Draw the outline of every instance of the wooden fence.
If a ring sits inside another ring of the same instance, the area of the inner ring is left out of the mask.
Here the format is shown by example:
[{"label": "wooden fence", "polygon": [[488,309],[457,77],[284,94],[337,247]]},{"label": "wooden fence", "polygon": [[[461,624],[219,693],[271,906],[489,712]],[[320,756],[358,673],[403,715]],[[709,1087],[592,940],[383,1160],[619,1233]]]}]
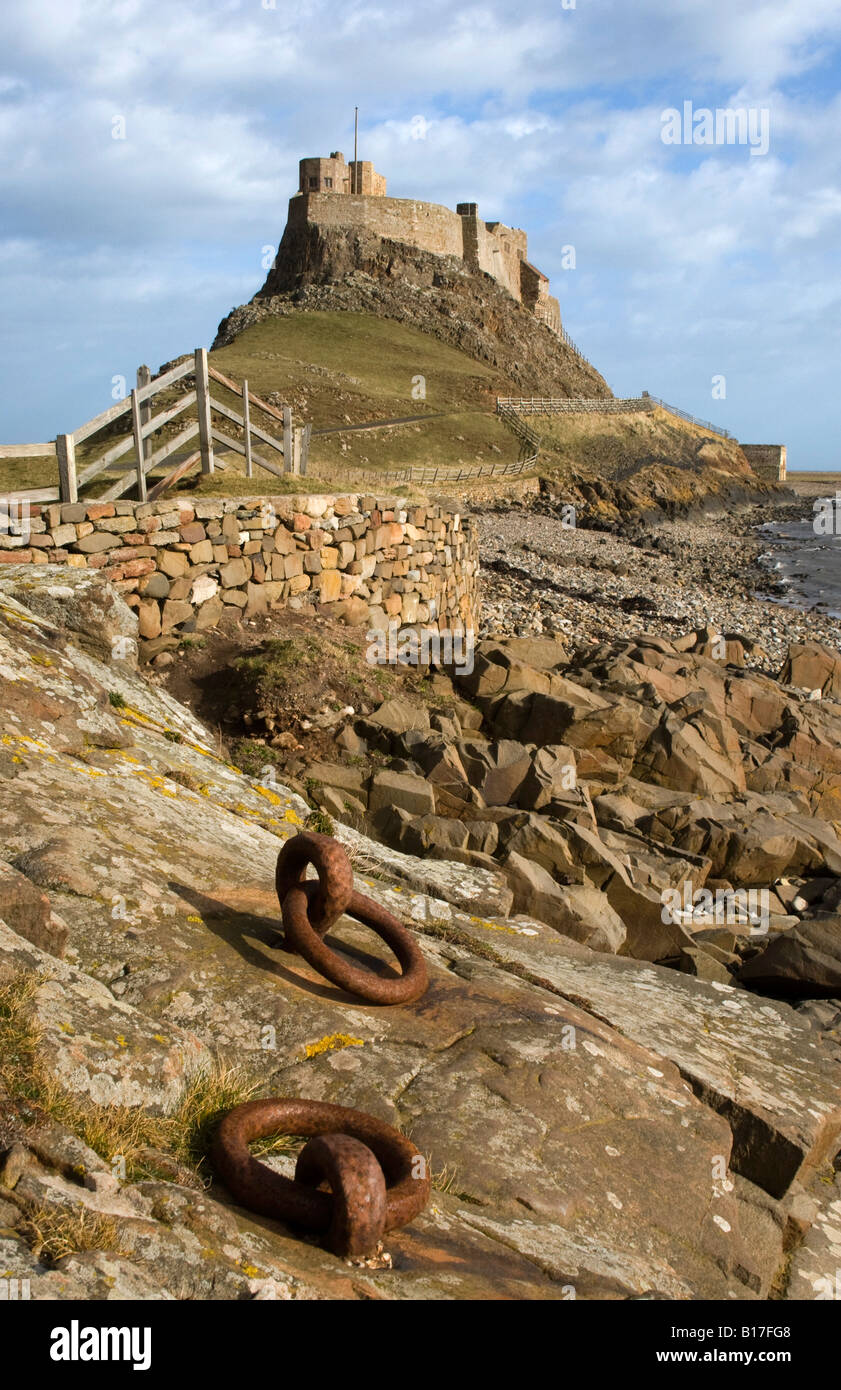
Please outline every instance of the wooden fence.
[{"label": "wooden fence", "polygon": [[637,398],[505,398],[497,398],[497,412],[501,415],[510,417],[512,413],[518,415],[553,415],[587,413],[610,414],[652,412],[655,407],[660,407],[668,413],[722,438],[731,439],[736,438],[722,427],[670,405],[661,399],[644,392]]},{"label": "wooden fence", "polygon": [[620,399],[611,397],[603,398],[497,398],[497,413],[501,415],[554,415],[584,413],[626,413],[644,411],[651,408],[645,398]]},{"label": "wooden fence", "polygon": [[[122,474],[96,500],[113,501],[135,487],[140,501],[153,500],[197,466],[205,476],[215,473],[214,442],[244,457],[246,477],[252,477],[254,466],[276,476],[306,473],[311,426],[293,428],[290,407],[277,408],[250,391],[247,381],[238,382],[209,366],[207,350],[200,347],[190,358],[153,379],[147,367],[138,368],[136,387],[124,398],[71,433],[59,434],[53,443],[0,446],[0,460],[56,456],[59,476],[58,488],[16,490],[7,496],[24,497],[36,502],[77,502],[81,490],[117,467]],[[122,437],[80,468],[77,463],[77,447],[104,431],[111,433],[122,416],[128,416]],[[178,399],[153,415],[152,398],[183,381],[186,388]],[[152,435],[193,412],[180,429],[155,448]],[[177,466],[150,489],[148,476],[168,459],[177,460]],[[237,410],[212,395],[212,382],[222,386],[242,403]],[[219,428],[213,413],[241,431],[241,439]],[[133,449],[134,463],[119,464]],[[252,416],[252,410],[267,418],[258,424]],[[184,455],[184,445],[198,443],[193,450]]]},{"label": "wooden fence", "polygon": [[377,484],[419,483],[424,484],[465,481],[485,477],[515,476],[523,473],[535,464],[537,458],[535,454],[515,461],[462,465],[413,465],[397,470],[357,467],[352,465],[324,463],[318,465],[318,472],[327,482],[332,474],[341,473],[341,486],[347,490],[353,487],[352,479],[359,477]]}]

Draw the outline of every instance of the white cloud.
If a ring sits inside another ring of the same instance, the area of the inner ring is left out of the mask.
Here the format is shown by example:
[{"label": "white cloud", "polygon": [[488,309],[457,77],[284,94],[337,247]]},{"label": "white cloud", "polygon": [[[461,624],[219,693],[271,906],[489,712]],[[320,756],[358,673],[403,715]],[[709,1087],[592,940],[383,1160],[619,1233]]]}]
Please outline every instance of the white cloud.
[{"label": "white cloud", "polygon": [[[841,278],[837,258],[841,202],[840,97],[828,79],[841,32],[840,0],[578,0],[575,10],[562,10],[557,0],[529,0],[517,10],[496,0],[477,3],[278,0],[274,10],[252,0],[31,0],[0,14],[5,64],[0,79],[0,155],[6,168],[7,242],[0,250],[0,290],[22,351],[4,364],[0,431],[42,433],[35,400],[20,379],[47,334],[85,350],[67,353],[54,392],[68,404],[111,371],[114,356],[165,358],[210,336],[217,320],[261,283],[260,249],[279,238],[300,155],[351,147],[353,104],[361,105],[362,156],[376,160],[394,194],[447,203],[476,199],[483,214],[527,227],[532,258],[552,275],[570,327],[620,391],[644,369],[649,389],[680,396],[708,377],[706,360],[729,354],[742,378],[754,380],[764,363],[766,397],[787,402],[791,429],[810,440],[810,411],[784,390],[785,344],[813,366],[815,387],[830,392]],[[771,112],[771,154],[752,159],[745,149],[669,149],[660,141],[660,112],[685,100],[698,105],[767,104]],[[748,406],[731,393],[726,406],[759,431],[763,398],[757,386]],[[561,270],[561,247],[576,245],[578,270]],[[126,140],[110,138],[115,115],[126,118]]]}]

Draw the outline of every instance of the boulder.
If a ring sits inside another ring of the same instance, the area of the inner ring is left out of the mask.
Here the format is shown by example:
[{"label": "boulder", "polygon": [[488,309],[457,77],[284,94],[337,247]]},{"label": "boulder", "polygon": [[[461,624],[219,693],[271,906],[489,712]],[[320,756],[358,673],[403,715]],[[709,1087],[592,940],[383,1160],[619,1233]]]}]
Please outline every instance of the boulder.
[{"label": "boulder", "polygon": [[824,698],[841,699],[841,655],[836,651],[816,642],[808,642],[790,644],[787,657],[778,677],[781,683],[810,692],[819,690]]},{"label": "boulder", "polygon": [[556,823],[534,813],[527,813],[510,817],[498,830],[501,845],[506,853],[513,853],[529,862],[537,864],[559,879],[567,882],[582,883],[584,878],[583,870],[567,837],[561,833]]},{"label": "boulder", "polygon": [[527,772],[516,794],[517,804],[523,808],[536,811],[545,810],[553,814],[557,813],[557,808],[581,806],[582,798],[577,782],[576,760],[574,751],[566,745],[552,745],[537,750],[532,758]]},{"label": "boulder", "polygon": [[428,855],[444,859],[452,856],[454,851],[468,848],[468,826],[463,822],[429,814],[419,816],[397,806],[381,811],[377,819],[377,826],[389,844],[405,853],[422,857]]},{"label": "boulder", "polygon": [[393,771],[385,769],[375,773],[370,782],[368,800],[368,811],[373,817],[379,810],[395,808],[404,810],[415,815],[435,814],[435,799],[433,790],[425,779],[411,773]]},{"label": "boulder", "polygon": [[510,849],[503,860],[504,871],[514,896],[513,907],[515,912],[535,917],[551,926],[555,925],[556,918],[564,915],[560,887],[545,868],[535,861],[527,859]]},{"label": "boulder", "polygon": [[399,698],[394,698],[386,701],[368,717],[367,722],[395,734],[402,734],[410,730],[429,730],[429,712],[424,708]]},{"label": "boulder", "polygon": [[645,745],[638,752],[633,770],[634,776],[640,780],[649,780],[665,787],[720,799],[725,801],[745,790],[745,775],[741,763],[735,765],[711,748],[697,729],[667,710]]},{"label": "boulder", "polygon": [[562,934],[596,951],[616,953],[622,949],[626,939],[626,928],[619,914],[613,909],[604,893],[586,885],[558,886],[558,902],[553,907],[553,916],[549,924]]},{"label": "boulder", "polygon": [[738,972],[738,979],[749,988],[780,998],[841,998],[841,915],[799,922],[796,927],[771,939],[765,949],[745,963]]},{"label": "boulder", "polygon": [[458,741],[457,750],[470,785],[478,791],[486,805],[506,806],[517,800],[520,788],[531,766],[531,754],[529,749],[512,740],[502,740],[498,742],[482,742],[471,739]]}]

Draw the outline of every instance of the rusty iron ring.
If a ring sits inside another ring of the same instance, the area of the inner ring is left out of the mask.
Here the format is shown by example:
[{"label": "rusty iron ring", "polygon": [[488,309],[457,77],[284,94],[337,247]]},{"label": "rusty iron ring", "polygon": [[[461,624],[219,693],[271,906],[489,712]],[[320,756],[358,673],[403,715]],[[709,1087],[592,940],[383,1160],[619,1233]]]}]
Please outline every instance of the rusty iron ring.
[{"label": "rusty iron ring", "polygon": [[[285,948],[300,953],[324,978],[372,1003],[389,1005],[413,1002],[424,993],[429,982],[424,958],[414,938],[389,911],[353,889],[353,871],[345,849],[331,837],[311,832],[301,832],[286,842],[279,853],[276,870],[276,886],[283,915]],[[343,959],[322,939],[344,913],[372,929],[392,949],[403,971],[398,978],[384,979]],[[318,871],[318,883],[305,877],[309,863]]]},{"label": "rusty iron ring", "polygon": [[[225,1115],[214,1136],[211,1152],[214,1169],[235,1199],[251,1210],[327,1236],[329,1247],[338,1255],[371,1254],[384,1233],[406,1225],[426,1206],[431,1189],[426,1162],[408,1139],[383,1122],[363,1112],[330,1103],[287,1098],[278,1098],[243,1103]],[[311,1138],[298,1157],[295,1181],[283,1176],[251,1156],[248,1143],[276,1131]],[[326,1179],[333,1192],[320,1191],[316,1185]]]},{"label": "rusty iron ring", "polygon": [[414,1002],[426,991],[428,984],[426,963],[417,943],[396,918],[373,900],[354,890],[346,914],[374,931],[392,950],[403,970],[398,978],[383,978],[339,955],[313,928],[310,921],[311,904],[316,900],[318,889],[315,883],[306,882],[292,887],[284,899],[282,909],[286,944],[305,958],[322,976],[341,988],[358,995],[370,1003],[389,1005]]},{"label": "rusty iron ring", "polygon": [[302,831],[285,842],[278,856],[275,878],[276,888],[281,907],[290,888],[305,881],[307,865],[312,864],[318,872],[319,884],[318,893],[310,907],[310,925],[319,936],[323,936],[334,922],[347,911],[353,892],[353,872],[348,856],[339,842],[328,836],[314,832]]}]

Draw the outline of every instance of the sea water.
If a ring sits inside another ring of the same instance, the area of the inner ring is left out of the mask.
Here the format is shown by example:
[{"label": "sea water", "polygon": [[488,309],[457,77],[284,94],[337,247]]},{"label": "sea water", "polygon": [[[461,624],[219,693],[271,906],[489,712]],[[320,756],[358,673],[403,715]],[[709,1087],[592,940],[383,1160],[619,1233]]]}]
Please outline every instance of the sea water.
[{"label": "sea water", "polygon": [[[778,602],[806,609],[816,609],[832,617],[841,618],[841,497],[815,499],[813,510],[797,520],[766,524],[759,528],[759,535],[767,541],[769,548],[760,558],[760,562],[785,589],[777,597]],[[810,504],[804,500],[804,509],[808,509]]]}]

